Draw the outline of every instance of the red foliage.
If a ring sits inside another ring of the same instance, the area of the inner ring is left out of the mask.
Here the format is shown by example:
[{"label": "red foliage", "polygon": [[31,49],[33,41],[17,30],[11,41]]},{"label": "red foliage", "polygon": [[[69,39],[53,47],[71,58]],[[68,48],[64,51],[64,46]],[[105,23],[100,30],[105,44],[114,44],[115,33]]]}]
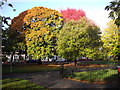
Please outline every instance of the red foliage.
[{"label": "red foliage", "polygon": [[80,20],[82,18],[80,17],[85,17],[86,15],[84,11],[79,9],[80,10],[75,9],[71,9],[69,8],[65,10],[62,10],[60,11],[63,16],[64,19],[67,20],[73,20],[71,19],[76,20]]}]

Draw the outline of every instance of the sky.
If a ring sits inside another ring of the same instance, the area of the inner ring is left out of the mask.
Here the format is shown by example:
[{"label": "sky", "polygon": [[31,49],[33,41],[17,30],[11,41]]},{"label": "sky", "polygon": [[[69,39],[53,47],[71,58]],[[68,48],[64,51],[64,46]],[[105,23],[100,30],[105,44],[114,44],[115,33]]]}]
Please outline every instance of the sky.
[{"label": "sky", "polygon": [[32,7],[41,6],[57,10],[59,11],[62,10],[69,8],[82,9],[84,11],[85,11],[87,17],[93,21],[102,29],[106,28],[106,23],[110,21],[112,19],[108,18],[109,14],[109,13],[110,12],[105,10],[105,6],[109,5],[109,2],[113,0],[8,0],[8,2],[7,3],[12,3],[13,5],[16,10],[14,13],[10,7],[9,8],[7,4],[5,4],[1,10],[0,13],[2,13],[2,15],[7,16],[13,18],[17,16],[22,12],[28,9],[31,9]]}]

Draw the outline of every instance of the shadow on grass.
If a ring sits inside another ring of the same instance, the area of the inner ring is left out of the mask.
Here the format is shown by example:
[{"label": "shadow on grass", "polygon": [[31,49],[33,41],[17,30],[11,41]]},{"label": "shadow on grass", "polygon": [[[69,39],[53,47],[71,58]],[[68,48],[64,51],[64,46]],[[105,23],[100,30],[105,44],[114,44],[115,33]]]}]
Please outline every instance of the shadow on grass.
[{"label": "shadow on grass", "polygon": [[106,86],[108,88],[120,88],[120,75],[118,79],[118,75],[117,70],[111,69],[104,69],[106,70],[102,69],[104,70],[89,71],[79,72],[74,73],[75,75],[76,76],[70,75],[67,77],[70,78],[82,81],[82,82],[86,81],[90,83],[102,84]]},{"label": "shadow on grass", "polygon": [[[30,73],[34,72],[47,71],[55,71],[59,69],[59,67],[57,66],[44,65],[32,64],[15,64],[12,68],[12,73]],[[3,74],[8,73],[8,74],[11,73],[10,70],[10,65],[9,64],[7,65],[2,65],[2,72]]]},{"label": "shadow on grass", "polygon": [[112,75],[111,76],[104,79],[106,81],[106,85],[109,87],[114,88],[120,88],[120,75],[116,74]]}]

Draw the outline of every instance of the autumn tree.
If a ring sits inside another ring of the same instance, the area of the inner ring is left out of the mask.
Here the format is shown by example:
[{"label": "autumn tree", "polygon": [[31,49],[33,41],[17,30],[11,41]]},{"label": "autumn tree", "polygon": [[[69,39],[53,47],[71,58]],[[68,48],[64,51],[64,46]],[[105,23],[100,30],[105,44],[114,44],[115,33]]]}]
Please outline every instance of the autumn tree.
[{"label": "autumn tree", "polygon": [[103,43],[104,41],[103,47],[106,48],[108,57],[112,56],[114,58],[118,57],[120,54],[120,49],[116,46],[118,46],[118,40],[119,34],[118,36],[118,31],[120,28],[116,27],[118,26],[113,23],[116,21],[111,20],[111,21],[107,23],[107,26],[109,27],[105,28],[104,32],[103,30],[102,39]]},{"label": "autumn tree", "polygon": [[84,11],[79,9],[78,10],[76,9],[69,8],[65,10],[61,10],[60,12],[63,16],[63,17],[66,21],[71,20],[79,20],[83,17],[86,17],[86,15]]},{"label": "autumn tree", "polygon": [[58,12],[58,11],[42,7],[34,7],[34,8],[27,10],[19,14],[19,16],[15,17],[12,21],[11,27],[14,31],[15,30],[21,34],[21,36],[25,36],[27,34],[25,33],[30,33],[31,30],[33,30],[37,31],[44,27],[45,28],[50,31],[53,31],[57,29],[60,29],[63,23],[63,19],[61,14],[59,13]]},{"label": "autumn tree", "polygon": [[62,16],[58,11],[42,7],[32,7],[34,8],[25,11],[19,14],[20,15],[16,17],[12,20],[12,24],[11,26],[12,30],[13,30],[19,33],[20,37],[25,39],[22,39],[26,41],[27,49],[27,51],[29,55],[32,55],[32,58],[36,59],[40,59],[45,57],[48,56],[48,57],[54,54],[55,54],[55,50],[54,47],[56,44],[55,45],[56,40],[56,36],[55,36],[58,31],[60,30],[63,25],[63,20]]},{"label": "autumn tree", "polygon": [[88,57],[93,59],[97,59],[99,57],[95,57],[96,55],[98,56],[96,51],[98,51],[102,44],[100,40],[100,29],[95,25],[90,22],[89,21],[88,19],[84,18],[81,19],[77,21],[71,20],[65,23],[64,26],[60,31],[57,37],[58,37],[57,44],[57,48],[56,46],[58,54],[58,55],[66,59],[70,60],[74,60],[81,57]]}]

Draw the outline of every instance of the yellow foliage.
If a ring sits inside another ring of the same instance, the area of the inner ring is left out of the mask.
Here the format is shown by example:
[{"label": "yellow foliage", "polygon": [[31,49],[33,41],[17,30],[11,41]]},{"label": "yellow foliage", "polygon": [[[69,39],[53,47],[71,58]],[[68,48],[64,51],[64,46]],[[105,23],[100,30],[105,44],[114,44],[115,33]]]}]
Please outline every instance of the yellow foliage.
[{"label": "yellow foliage", "polygon": [[[34,7],[31,9],[29,9],[21,13],[16,17],[14,17],[11,23],[11,29],[13,30],[17,30],[18,32],[22,32],[23,34],[24,35],[28,33],[28,31],[32,29],[33,30],[39,30],[44,32],[47,33],[46,31],[49,31],[44,28],[41,27],[45,27],[50,28],[46,26],[45,22],[41,21],[38,21],[42,19],[42,18],[46,18],[46,19],[50,17],[50,15],[54,15],[53,18],[58,18],[59,15],[61,17],[62,16],[58,11],[50,9],[43,7]],[[56,24],[60,24],[60,23],[62,20],[58,21],[55,21]],[[50,23],[54,20],[50,19],[48,19],[50,20],[46,22],[49,23]],[[39,20],[34,22],[34,21],[31,20],[33,19],[39,19]],[[25,27],[24,29],[22,28]]]}]

